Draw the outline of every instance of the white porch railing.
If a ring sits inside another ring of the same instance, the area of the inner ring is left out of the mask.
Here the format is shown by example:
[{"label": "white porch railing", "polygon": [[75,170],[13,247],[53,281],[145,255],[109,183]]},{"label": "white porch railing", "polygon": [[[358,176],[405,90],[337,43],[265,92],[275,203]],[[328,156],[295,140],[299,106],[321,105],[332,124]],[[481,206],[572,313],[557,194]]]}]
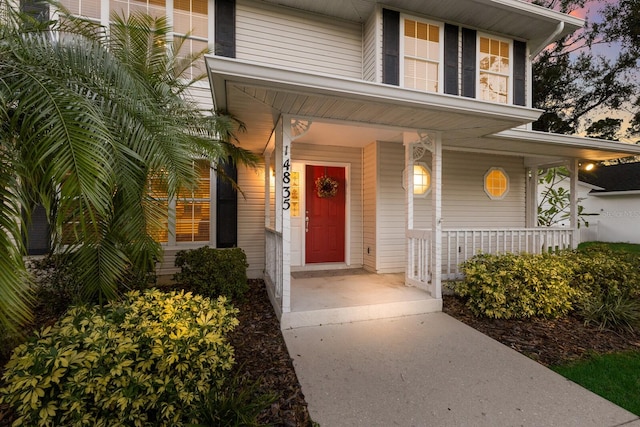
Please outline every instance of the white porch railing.
[{"label": "white porch railing", "polygon": [[410,283],[419,287],[426,288],[427,284],[431,281],[432,251],[431,246],[432,234],[431,230],[419,230],[415,229],[407,231],[408,247],[406,276]]},{"label": "white porch railing", "polygon": [[282,233],[269,228],[265,228],[266,248],[265,276],[267,285],[271,287],[274,295],[280,302],[283,294],[283,281],[282,260],[283,254],[282,237]]},{"label": "white porch railing", "polygon": [[[459,264],[479,253],[497,254],[502,253],[518,253],[525,252],[535,254],[546,252],[556,252],[560,250],[574,248],[578,242],[574,241],[574,230],[565,228],[520,228],[516,229],[475,229],[443,230],[442,243],[442,279],[449,280],[460,278]],[[431,243],[432,235],[431,230],[411,230],[407,231],[408,245],[407,279],[426,285],[431,279],[431,268],[432,264]]]}]

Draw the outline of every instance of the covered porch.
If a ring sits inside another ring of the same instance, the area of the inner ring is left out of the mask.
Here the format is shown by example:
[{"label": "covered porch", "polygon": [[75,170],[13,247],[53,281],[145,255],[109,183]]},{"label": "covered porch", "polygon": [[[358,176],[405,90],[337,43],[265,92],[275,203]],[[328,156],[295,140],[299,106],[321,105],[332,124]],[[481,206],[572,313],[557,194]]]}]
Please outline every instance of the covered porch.
[{"label": "covered porch", "polygon": [[[283,328],[415,314],[442,309],[442,282],[460,277],[459,264],[477,253],[523,252],[540,253],[575,247],[578,243],[576,185],[580,161],[622,157],[639,148],[611,142],[533,132],[522,128],[539,116],[539,110],[413,91],[381,85],[212,57],[207,58],[216,107],[228,110],[250,125],[249,136],[242,139],[264,157],[264,228],[265,250],[264,276],[272,302]],[[294,188],[295,178],[304,181],[304,166],[335,166],[345,171],[341,186],[346,190],[344,256],[336,262],[305,261],[301,240],[308,233],[303,199],[293,200],[304,185]],[[537,170],[554,165],[566,165],[571,174],[571,227],[561,229],[537,228]],[[420,196],[415,195],[414,166],[420,163],[429,171],[429,190]],[[494,169],[509,177],[498,194],[487,194],[486,179]],[[366,270],[367,274],[343,274],[353,268]],[[336,271],[317,278],[311,270]]]}]

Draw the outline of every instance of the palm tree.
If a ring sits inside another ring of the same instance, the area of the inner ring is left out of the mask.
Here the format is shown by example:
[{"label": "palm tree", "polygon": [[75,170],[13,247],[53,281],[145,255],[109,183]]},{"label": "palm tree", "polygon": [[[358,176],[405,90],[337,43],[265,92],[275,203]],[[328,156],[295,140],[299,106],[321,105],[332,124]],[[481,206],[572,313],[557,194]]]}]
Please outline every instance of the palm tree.
[{"label": "palm tree", "polygon": [[190,84],[180,76],[200,54],[180,59],[175,46],[165,44],[170,30],[165,19],[136,15],[127,19],[116,17],[108,38],[105,30],[89,22],[66,15],[45,32],[23,17],[10,13],[9,19],[0,24],[0,158],[2,166],[0,173],[0,242],[6,250],[0,251],[0,268],[8,274],[0,275],[0,323],[13,326],[29,318],[29,302],[23,256],[25,252],[19,220],[21,209],[27,218],[34,203],[43,205],[55,232],[53,249],[65,253],[81,274],[80,280],[84,298],[115,298],[118,293],[118,285],[127,269],[144,272],[152,268],[161,251],[149,232],[161,219],[161,206],[149,193],[147,184],[151,176],[163,176],[169,198],[176,196],[181,189],[194,186],[197,178],[192,167],[193,156],[203,156],[215,160],[233,156],[239,161],[252,163],[253,157],[230,142],[238,124],[228,117],[201,112],[183,94]]}]

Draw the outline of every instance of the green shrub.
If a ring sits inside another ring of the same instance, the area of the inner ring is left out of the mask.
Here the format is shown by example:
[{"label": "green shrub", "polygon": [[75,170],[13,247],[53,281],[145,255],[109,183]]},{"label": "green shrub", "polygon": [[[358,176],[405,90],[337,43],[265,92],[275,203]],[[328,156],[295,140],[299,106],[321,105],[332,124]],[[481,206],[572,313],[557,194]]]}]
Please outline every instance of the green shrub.
[{"label": "green shrub", "polygon": [[620,295],[616,296],[612,295],[607,295],[601,298],[588,298],[583,301],[579,308],[579,313],[584,319],[586,324],[594,324],[601,329],[614,329],[618,330],[625,329],[633,332],[640,324],[640,300]]},{"label": "green shrub", "polygon": [[512,254],[497,255],[481,254],[466,261],[461,266],[465,276],[464,280],[455,284],[454,293],[467,298],[467,305],[474,314],[497,318],[524,318],[533,316],[554,317],[564,315],[571,310],[575,292],[570,286],[571,269],[560,258],[550,254],[531,255],[527,254],[516,255]]},{"label": "green shrub", "polygon": [[199,249],[179,251],[176,255],[175,266],[181,268],[181,272],[174,274],[174,280],[196,293],[214,298],[220,296],[225,296],[232,299],[242,298],[248,290],[246,270],[248,266],[245,253],[240,248],[224,249],[216,249],[205,246]]},{"label": "green shrub", "polygon": [[[83,298],[80,273],[69,258],[69,254],[50,254],[43,258],[29,261],[27,266],[33,278],[36,303],[39,311],[45,311],[45,315],[58,317],[68,309],[70,305],[85,303],[98,304],[97,294],[91,301]],[[156,277],[154,272],[138,272],[130,266],[123,273],[118,283],[118,293],[125,293],[131,290],[140,290],[149,288],[156,284]]]},{"label": "green shrub", "polygon": [[52,327],[46,328],[27,344],[20,345],[14,352],[3,377],[7,386],[0,391],[0,401],[9,404],[18,416],[17,425],[166,426],[179,426],[198,421],[196,415],[209,392],[223,385],[225,376],[233,365],[233,350],[225,336],[237,325],[236,310],[227,306],[224,297],[215,302],[207,298],[182,292],[163,293],[154,289],[143,292],[136,291],[126,294],[123,301],[100,307],[77,306],[73,308]]},{"label": "green shrub", "polygon": [[572,285],[578,292],[576,302],[577,311],[584,318],[586,323],[593,323],[604,329],[608,328],[617,329],[632,329],[640,317],[640,257],[636,254],[612,251],[605,245],[592,245],[579,251],[563,255],[566,261],[571,264],[574,271]]},{"label": "green shrub", "polygon": [[237,374],[228,380],[223,387],[217,390],[212,389],[205,399],[199,418],[201,423],[197,426],[210,426],[225,427],[240,426],[245,427],[262,425],[257,421],[260,413],[278,400],[278,396],[274,393],[260,393],[260,381],[251,381]]}]

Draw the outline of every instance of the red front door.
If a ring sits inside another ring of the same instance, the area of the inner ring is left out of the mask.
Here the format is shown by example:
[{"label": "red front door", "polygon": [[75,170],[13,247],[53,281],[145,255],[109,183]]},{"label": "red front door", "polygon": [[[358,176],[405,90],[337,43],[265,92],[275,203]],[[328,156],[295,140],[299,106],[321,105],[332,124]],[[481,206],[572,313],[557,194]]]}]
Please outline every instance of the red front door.
[{"label": "red front door", "polygon": [[[306,218],[308,218],[305,249],[306,257],[306,263],[343,262],[345,261],[345,174],[345,168],[306,165]],[[331,179],[325,181],[338,183],[335,195],[331,195],[321,191],[320,196],[316,183],[318,179],[326,176]]]}]

